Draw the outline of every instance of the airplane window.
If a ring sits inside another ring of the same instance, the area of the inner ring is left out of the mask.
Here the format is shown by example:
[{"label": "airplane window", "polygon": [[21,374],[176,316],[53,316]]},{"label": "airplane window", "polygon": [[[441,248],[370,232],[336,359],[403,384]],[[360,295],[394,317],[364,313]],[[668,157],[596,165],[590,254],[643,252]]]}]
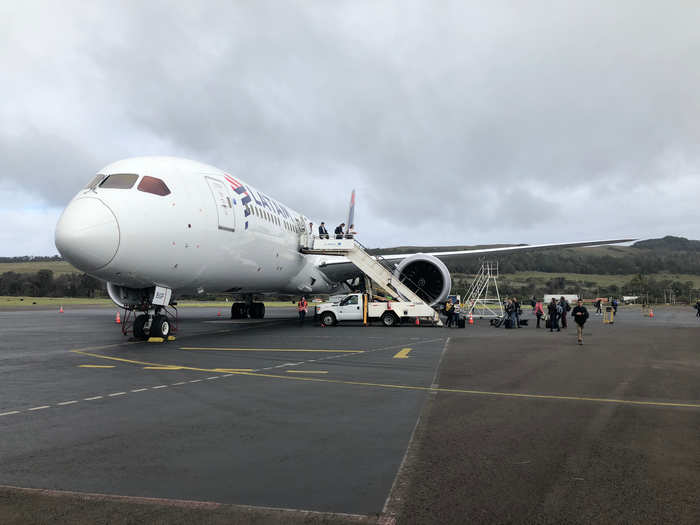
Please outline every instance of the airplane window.
[{"label": "airplane window", "polygon": [[134,174],[115,174],[107,176],[100,185],[101,188],[126,189],[130,189],[134,184],[138,178],[138,175]]},{"label": "airplane window", "polygon": [[99,174],[98,175],[94,177],[86,187],[86,189],[93,189],[98,186],[98,185],[105,177],[105,175]]},{"label": "airplane window", "polygon": [[[156,195],[163,196],[167,195],[171,193],[165,183],[160,179],[148,176],[144,176],[138,185],[137,189],[144,192],[152,193]],[[230,201],[229,204],[230,207]]]}]

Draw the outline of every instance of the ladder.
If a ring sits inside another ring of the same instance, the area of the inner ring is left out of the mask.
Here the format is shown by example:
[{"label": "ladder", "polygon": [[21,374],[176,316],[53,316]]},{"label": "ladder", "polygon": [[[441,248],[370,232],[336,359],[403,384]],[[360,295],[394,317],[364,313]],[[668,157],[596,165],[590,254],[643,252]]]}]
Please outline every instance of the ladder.
[{"label": "ladder", "polygon": [[[310,246],[301,249],[301,253],[310,254],[343,256],[350,260],[357,268],[379,288],[383,290],[389,295],[414,303],[430,305],[394,274],[391,264],[379,255],[375,256],[370,255],[362,245],[354,239],[328,239],[314,238]],[[438,314],[433,308],[434,314],[432,321],[439,326],[443,326]]]},{"label": "ladder", "polygon": [[[480,318],[499,318],[503,316],[503,306],[501,302],[497,283],[498,269],[498,263],[490,261],[483,261],[479,271],[464,294],[464,305],[467,310],[466,315],[476,316]],[[492,284],[495,293],[495,297],[489,297],[489,292]]]}]

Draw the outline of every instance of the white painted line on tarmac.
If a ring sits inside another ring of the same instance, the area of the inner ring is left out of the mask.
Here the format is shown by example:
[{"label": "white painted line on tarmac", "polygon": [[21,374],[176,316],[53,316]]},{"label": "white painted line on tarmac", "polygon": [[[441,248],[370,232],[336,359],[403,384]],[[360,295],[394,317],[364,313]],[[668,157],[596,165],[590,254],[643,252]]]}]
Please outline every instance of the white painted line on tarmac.
[{"label": "white painted line on tarmac", "polygon": [[93,396],[95,397],[84,398],[84,400],[88,401],[95,400],[103,398],[103,396]]},{"label": "white painted line on tarmac", "polygon": [[5,416],[12,415],[20,413],[20,411],[16,410],[12,410],[14,411],[3,412],[5,413],[0,413],[0,417]]},{"label": "white painted line on tarmac", "polygon": [[198,380],[190,380],[189,383],[195,383],[203,381],[200,379],[196,379]]},{"label": "white painted line on tarmac", "polygon": [[207,377],[206,380],[210,380],[217,379],[221,376],[214,376],[210,377]]},{"label": "white painted line on tarmac", "polygon": [[182,382],[177,382],[172,384],[171,386],[176,386],[183,385],[187,383],[186,381],[180,381]]},{"label": "white painted line on tarmac", "polygon": [[153,389],[158,389],[165,388],[169,385],[158,385],[160,386],[155,386],[151,388]]},{"label": "white painted line on tarmac", "polygon": [[146,391],[149,389],[145,388],[140,388],[138,389],[134,389],[130,391],[134,393]]},{"label": "white painted line on tarmac", "polygon": [[125,392],[115,392],[117,393],[113,393],[109,394],[109,397],[114,397],[124,395],[127,393]]},{"label": "white painted line on tarmac", "polygon": [[27,409],[29,411],[33,411],[42,410],[48,408],[50,408],[50,405],[43,405],[45,406],[40,406]]},{"label": "white painted line on tarmac", "polygon": [[66,401],[58,403],[56,404],[59,406],[64,406],[74,404],[79,402],[76,400],[72,400],[70,401]]}]

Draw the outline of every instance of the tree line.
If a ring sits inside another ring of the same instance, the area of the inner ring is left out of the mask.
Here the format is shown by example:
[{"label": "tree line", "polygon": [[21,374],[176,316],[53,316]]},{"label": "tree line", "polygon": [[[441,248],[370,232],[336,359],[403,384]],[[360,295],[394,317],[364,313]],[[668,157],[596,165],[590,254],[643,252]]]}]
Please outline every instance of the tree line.
[{"label": "tree line", "polygon": [[106,290],[103,282],[84,273],[80,274],[75,273],[65,274],[55,277],[52,270],[45,269],[32,273],[7,272],[0,274],[0,295],[7,296],[52,297],[97,297],[106,296]]}]

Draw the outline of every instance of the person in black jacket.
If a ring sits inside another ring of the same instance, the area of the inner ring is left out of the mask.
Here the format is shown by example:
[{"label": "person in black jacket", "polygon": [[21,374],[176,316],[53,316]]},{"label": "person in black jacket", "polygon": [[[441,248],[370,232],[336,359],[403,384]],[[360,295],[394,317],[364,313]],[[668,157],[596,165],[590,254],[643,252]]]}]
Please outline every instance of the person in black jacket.
[{"label": "person in black jacket", "polygon": [[574,307],[572,311],[572,316],[577,326],[578,344],[581,345],[583,344],[583,328],[585,323],[589,316],[587,309],[583,306],[581,298],[577,302],[577,306]]},{"label": "person in black jacket", "polygon": [[696,303],[695,308],[697,311],[696,317],[699,317],[700,319],[700,301],[699,299]]},{"label": "person in black jacket", "polygon": [[319,237],[320,238],[324,239],[328,239],[329,235],[327,230],[325,226],[325,222],[321,222],[318,229]]},{"label": "person in black jacket", "polygon": [[344,235],[344,231],[345,225],[346,224],[342,223],[336,227],[334,232],[335,234],[335,238],[338,239],[342,239]]},{"label": "person in black jacket", "polygon": [[555,328],[559,333],[560,329],[558,323],[558,306],[555,298],[553,297],[548,305],[548,312],[550,324],[550,332],[553,332]]}]

